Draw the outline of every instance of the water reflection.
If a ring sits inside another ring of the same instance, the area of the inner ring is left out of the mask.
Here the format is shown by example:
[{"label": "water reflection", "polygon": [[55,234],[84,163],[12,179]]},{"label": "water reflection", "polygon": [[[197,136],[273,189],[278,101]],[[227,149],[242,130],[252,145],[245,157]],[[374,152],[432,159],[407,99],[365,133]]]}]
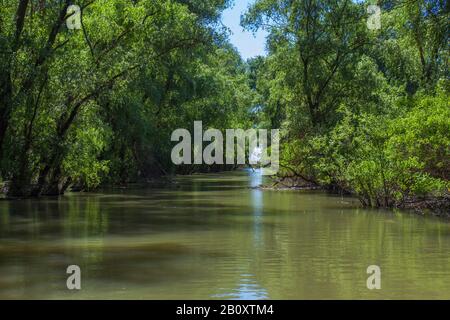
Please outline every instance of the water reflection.
[{"label": "water reflection", "polygon": [[[0,201],[0,298],[59,298],[68,299],[91,298],[186,299],[224,298],[229,299],[259,299],[424,298],[450,298],[449,266],[450,262],[450,227],[448,222],[404,213],[360,209],[356,201],[328,195],[320,192],[266,191],[251,188],[265,179],[258,172],[249,171],[236,173],[201,175],[178,178],[176,185],[146,190],[111,190],[100,193],[67,195],[63,197],[37,200]],[[74,292],[66,290],[66,267],[71,264],[80,265],[82,272],[82,291]],[[366,287],[366,267],[372,264],[380,265],[382,272],[382,291],[369,291]]]},{"label": "water reflection", "polygon": [[253,213],[254,221],[254,250],[258,250],[264,245],[263,240],[262,230],[263,214],[263,190],[255,188],[262,184],[262,172],[260,168],[249,173],[250,182],[252,189],[250,193],[251,199],[251,204]]},{"label": "water reflection", "polygon": [[[210,297],[215,298],[222,299],[245,300],[265,300],[269,298],[267,291],[258,284],[253,274],[241,274],[236,288],[232,289],[232,291],[227,293],[219,294],[214,294]],[[227,289],[221,288],[222,291]]]}]

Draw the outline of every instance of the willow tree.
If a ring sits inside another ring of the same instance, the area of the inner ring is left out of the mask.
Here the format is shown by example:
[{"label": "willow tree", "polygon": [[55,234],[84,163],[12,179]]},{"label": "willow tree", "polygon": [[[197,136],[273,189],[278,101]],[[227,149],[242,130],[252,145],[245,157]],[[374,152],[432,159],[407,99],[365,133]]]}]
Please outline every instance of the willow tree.
[{"label": "willow tree", "polygon": [[[109,159],[104,155],[113,139],[117,139],[113,118],[126,117],[131,106],[139,110],[146,106],[158,117],[166,109],[196,98],[201,99],[201,95],[191,94],[192,82],[187,79],[185,72],[195,72],[194,66],[201,61],[207,62],[207,52],[226,44],[225,37],[218,26],[219,13],[229,4],[224,0],[212,0],[203,2],[170,0],[164,1],[140,0],[133,1],[81,0],[76,3],[79,7],[81,16],[79,28],[69,28],[67,22],[73,14],[68,8],[72,1],[45,1],[17,0],[9,2],[1,8],[0,34],[2,75],[0,81],[0,145],[3,150],[1,171],[4,179],[10,180],[9,195],[16,196],[62,193],[72,182],[98,186],[101,175],[107,173]],[[157,92],[153,94],[147,94],[153,87]],[[122,131],[122,136],[126,137],[128,132]],[[107,114],[113,112],[118,115]]]},{"label": "willow tree", "polygon": [[317,127],[329,123],[337,106],[351,84],[352,74],[352,69],[369,41],[365,22],[362,18],[365,14],[364,7],[349,0],[334,0],[330,1],[312,0],[288,0],[284,1],[266,0],[259,0],[254,3],[243,18],[243,25],[254,31],[263,28],[270,32],[268,45],[271,55],[277,64],[277,71],[284,73],[284,81],[286,85],[294,90],[298,106],[305,109],[309,115],[312,126]]}]

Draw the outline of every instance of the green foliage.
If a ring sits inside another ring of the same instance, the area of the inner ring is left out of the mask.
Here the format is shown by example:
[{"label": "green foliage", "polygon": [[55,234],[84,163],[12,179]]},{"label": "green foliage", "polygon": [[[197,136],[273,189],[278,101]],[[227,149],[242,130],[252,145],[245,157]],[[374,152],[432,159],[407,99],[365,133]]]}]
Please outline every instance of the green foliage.
[{"label": "green foliage", "polygon": [[449,137],[450,122],[449,93],[443,88],[439,88],[436,96],[431,96],[423,93],[418,95],[412,102],[413,108],[402,117],[398,117],[391,122],[388,134],[390,138],[387,148],[394,159],[416,159],[423,170],[431,176],[448,180],[450,167],[450,135]]},{"label": "green foliage", "polygon": [[231,4],[229,0],[142,0],[138,1],[82,0],[78,3],[82,9],[82,30],[69,30],[65,24],[67,7],[72,1],[45,1],[13,0],[0,7],[0,131],[1,179],[10,181],[9,195],[61,194],[70,184],[87,190],[105,183],[128,183],[150,179],[165,174],[217,169],[198,165],[174,167],[170,159],[170,134],[176,128],[192,129],[194,120],[202,120],[204,128],[281,128],[281,174],[296,174],[308,180],[356,194],[364,204],[374,206],[401,205],[410,198],[441,195],[449,188],[449,164],[448,7],[445,1],[387,1],[382,4],[382,29],[374,31],[367,28],[366,3],[344,0],[256,0],[242,19],[243,26],[250,30],[265,29],[270,33],[267,40],[268,55],[243,62],[236,51],[227,41],[227,34],[220,22],[221,12]]},{"label": "green foliage", "polygon": [[2,178],[10,180],[9,195],[20,196],[62,193],[71,184],[83,189],[91,189],[103,183],[125,183],[148,179],[174,170],[170,160],[170,133],[176,128],[192,126],[194,120],[203,120],[205,125],[220,128],[247,123],[253,95],[250,90],[245,66],[236,52],[226,41],[226,35],[219,23],[220,14],[230,3],[226,0],[187,1],[183,0],[152,1],[81,0],[76,3],[82,10],[82,30],[69,30],[66,26],[67,7],[72,1],[42,1],[14,0],[1,7],[0,32],[1,75],[0,80],[0,145]]},{"label": "green foliage", "polygon": [[85,108],[83,113],[78,116],[76,128],[70,132],[67,142],[70,146],[66,156],[62,163],[62,168],[63,176],[70,177],[70,182],[83,189],[89,190],[98,186],[101,182],[103,177],[109,173],[109,161],[99,159],[99,155],[107,149],[111,136],[111,129],[105,126],[97,116],[96,108],[93,106],[90,108]]},{"label": "green foliage", "polygon": [[363,114],[359,115],[353,113],[347,108],[342,109],[342,120],[328,133],[311,138],[305,145],[299,145],[297,150],[295,159],[301,159],[302,168],[297,166],[297,170],[305,172],[314,177],[323,185],[337,185],[342,189],[358,195],[363,203],[370,206],[400,206],[407,200],[413,197],[423,197],[429,195],[442,196],[450,186],[448,179],[450,136],[449,138],[450,120],[450,110],[448,106],[449,95],[442,90],[435,96],[421,96],[408,103],[411,108],[393,119],[384,115]]},{"label": "green foliage", "polygon": [[342,0],[338,1],[290,1],[258,0],[249,9],[242,21],[249,30],[266,29],[269,33],[268,43],[269,56],[252,62],[252,74],[258,75],[254,81],[262,112],[258,121],[282,127],[281,168],[280,175],[295,175],[331,188],[355,194],[368,206],[400,206],[410,198],[444,195],[449,187],[449,147],[450,117],[448,81],[448,27],[449,11],[445,1],[390,1],[382,3],[381,30],[373,31],[366,27],[366,3]]}]

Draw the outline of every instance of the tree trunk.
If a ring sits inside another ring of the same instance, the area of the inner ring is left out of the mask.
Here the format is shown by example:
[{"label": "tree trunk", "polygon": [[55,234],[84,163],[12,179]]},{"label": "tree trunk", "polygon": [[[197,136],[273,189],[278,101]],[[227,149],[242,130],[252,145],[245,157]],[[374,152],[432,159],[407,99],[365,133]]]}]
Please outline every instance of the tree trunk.
[{"label": "tree trunk", "polygon": [[9,123],[10,114],[11,112],[12,88],[9,70],[2,73],[0,81],[0,157],[1,157],[3,149],[4,140]]}]

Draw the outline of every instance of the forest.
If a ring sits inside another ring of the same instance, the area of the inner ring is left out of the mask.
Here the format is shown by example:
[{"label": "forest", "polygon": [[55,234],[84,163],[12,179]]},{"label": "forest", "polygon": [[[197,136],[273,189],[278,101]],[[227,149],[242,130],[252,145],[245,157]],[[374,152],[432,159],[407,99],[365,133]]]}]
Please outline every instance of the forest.
[{"label": "forest", "polygon": [[[356,196],[365,207],[406,207],[420,200],[433,208],[449,209],[450,167],[449,48],[449,3],[445,0],[353,1],[347,0],[256,0],[241,17],[242,28],[253,32],[262,29],[267,30],[266,55],[244,61],[228,39],[229,31],[221,22],[221,13],[234,3],[228,0],[3,0],[0,8],[0,179],[4,196],[14,198],[60,195],[69,190],[88,191],[107,185],[125,185],[177,174],[231,170],[235,167],[219,165],[191,165],[175,166],[171,161],[171,132],[178,128],[192,129],[194,121],[201,120],[204,128],[235,128],[280,129],[281,135],[279,179],[294,177],[330,190]],[[381,7],[381,28],[368,28],[368,3]],[[80,6],[80,28],[68,28],[72,13],[67,9],[74,4]]]}]

